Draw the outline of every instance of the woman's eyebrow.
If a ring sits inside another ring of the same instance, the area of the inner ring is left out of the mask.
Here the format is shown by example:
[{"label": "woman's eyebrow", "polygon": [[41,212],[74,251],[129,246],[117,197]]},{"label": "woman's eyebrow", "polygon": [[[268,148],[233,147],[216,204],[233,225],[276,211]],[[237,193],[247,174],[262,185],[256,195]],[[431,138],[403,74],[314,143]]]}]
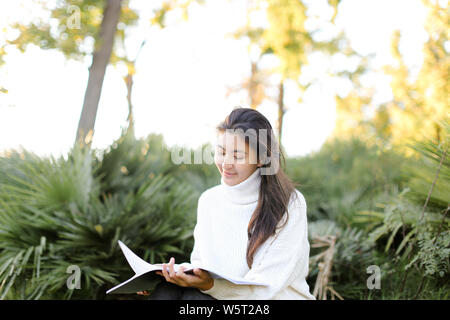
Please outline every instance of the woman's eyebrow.
[{"label": "woman's eyebrow", "polygon": [[[240,153],[244,153],[247,154],[247,152],[235,149],[234,152]],[[218,147],[223,148],[221,149],[226,149],[224,147],[219,144],[218,143]]]}]

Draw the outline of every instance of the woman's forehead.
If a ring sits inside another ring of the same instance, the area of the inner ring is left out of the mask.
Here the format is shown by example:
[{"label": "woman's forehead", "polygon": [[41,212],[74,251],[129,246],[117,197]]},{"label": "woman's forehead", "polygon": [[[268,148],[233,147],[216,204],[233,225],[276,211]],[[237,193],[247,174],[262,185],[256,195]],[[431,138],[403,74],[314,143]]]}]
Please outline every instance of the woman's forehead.
[{"label": "woman's forehead", "polygon": [[231,140],[227,145],[227,141],[219,140],[217,141],[216,146],[217,150],[222,150],[228,152],[238,153],[247,154],[252,154],[254,149],[242,139],[240,144],[234,144]]},{"label": "woman's forehead", "polygon": [[230,134],[224,133],[226,134],[218,134],[216,144],[226,149],[230,148],[239,149],[243,149],[247,146],[246,145],[245,139],[241,136],[236,134]]}]

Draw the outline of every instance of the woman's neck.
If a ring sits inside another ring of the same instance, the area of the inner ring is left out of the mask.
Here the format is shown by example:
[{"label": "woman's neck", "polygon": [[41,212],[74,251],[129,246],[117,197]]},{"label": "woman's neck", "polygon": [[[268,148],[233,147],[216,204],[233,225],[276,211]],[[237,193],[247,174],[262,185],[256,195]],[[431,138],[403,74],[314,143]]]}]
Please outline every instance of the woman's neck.
[{"label": "woman's neck", "polygon": [[231,186],[226,183],[222,176],[221,180],[221,185],[224,191],[224,195],[228,201],[237,204],[249,204],[258,201],[261,179],[261,175],[260,168],[256,168],[256,170],[248,177],[243,181],[235,185]]}]

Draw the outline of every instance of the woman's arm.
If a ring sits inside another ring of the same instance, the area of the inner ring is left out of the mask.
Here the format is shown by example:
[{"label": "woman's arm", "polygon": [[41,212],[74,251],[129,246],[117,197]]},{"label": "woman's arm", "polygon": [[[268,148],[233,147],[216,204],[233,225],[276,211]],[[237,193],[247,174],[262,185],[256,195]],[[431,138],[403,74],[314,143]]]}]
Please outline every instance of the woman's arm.
[{"label": "woman's arm", "polygon": [[299,202],[295,201],[295,205],[289,209],[289,215],[288,222],[278,234],[277,236],[269,238],[261,249],[261,254],[256,254],[252,267],[245,276],[245,279],[264,282],[269,284],[268,286],[238,285],[232,283],[224,279],[215,279],[213,287],[202,292],[213,296],[218,299],[273,299],[280,291],[284,289],[299,275],[306,278],[308,273],[309,259],[309,247],[307,229],[306,203],[302,195]]}]

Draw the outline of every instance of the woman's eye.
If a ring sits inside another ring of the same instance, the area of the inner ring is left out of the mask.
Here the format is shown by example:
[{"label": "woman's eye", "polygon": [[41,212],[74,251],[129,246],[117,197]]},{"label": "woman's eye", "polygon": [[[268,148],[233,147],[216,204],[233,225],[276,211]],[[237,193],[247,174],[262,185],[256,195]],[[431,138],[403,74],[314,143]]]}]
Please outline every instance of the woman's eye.
[{"label": "woman's eye", "polygon": [[[241,160],[245,158],[239,158],[235,156],[233,157],[237,160]],[[219,154],[223,156],[226,154],[222,152]]]}]

